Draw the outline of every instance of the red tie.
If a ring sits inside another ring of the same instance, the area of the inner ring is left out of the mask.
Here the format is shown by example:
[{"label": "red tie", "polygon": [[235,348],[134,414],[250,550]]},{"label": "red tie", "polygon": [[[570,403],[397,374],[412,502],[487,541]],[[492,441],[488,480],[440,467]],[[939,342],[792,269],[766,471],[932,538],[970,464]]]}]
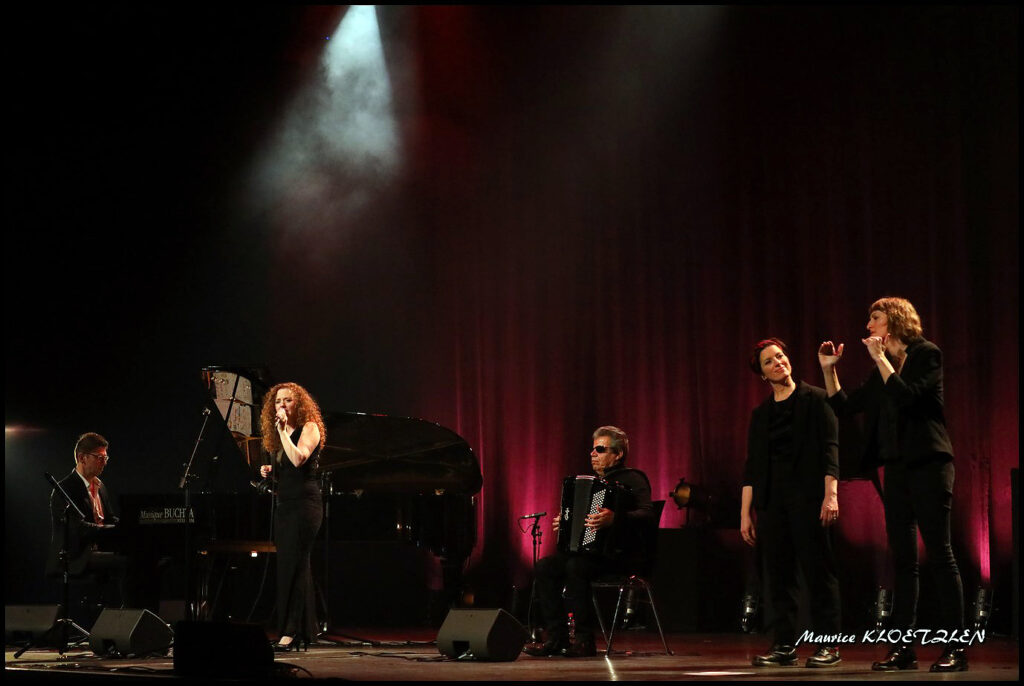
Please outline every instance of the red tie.
[{"label": "red tie", "polygon": [[91,496],[93,508],[94,523],[98,524],[102,524],[104,519],[102,506],[98,491],[98,480],[93,480],[90,484],[89,488]]}]

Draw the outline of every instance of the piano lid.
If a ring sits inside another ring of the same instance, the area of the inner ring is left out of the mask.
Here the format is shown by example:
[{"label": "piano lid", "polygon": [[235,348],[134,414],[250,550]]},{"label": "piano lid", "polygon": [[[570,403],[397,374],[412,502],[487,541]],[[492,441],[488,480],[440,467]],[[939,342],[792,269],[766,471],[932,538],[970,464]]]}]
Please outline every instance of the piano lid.
[{"label": "piano lid", "polygon": [[482,477],[478,460],[466,441],[456,433],[435,423],[420,419],[361,413],[329,413],[324,415],[327,437],[319,461],[319,472],[329,474],[335,488],[344,492],[361,491],[380,493],[421,493],[442,492],[450,494],[473,495],[481,491]]}]

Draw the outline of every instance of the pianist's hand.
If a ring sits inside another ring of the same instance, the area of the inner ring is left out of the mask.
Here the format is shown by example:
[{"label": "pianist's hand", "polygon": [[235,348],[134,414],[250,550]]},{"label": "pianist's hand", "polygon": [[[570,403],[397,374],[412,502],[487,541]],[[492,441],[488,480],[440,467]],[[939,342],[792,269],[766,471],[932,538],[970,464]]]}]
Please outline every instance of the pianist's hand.
[{"label": "pianist's hand", "polygon": [[588,528],[597,530],[612,525],[614,521],[615,513],[607,508],[601,508],[597,513],[588,515],[585,521]]},{"label": "pianist's hand", "polygon": [[260,469],[260,473],[262,478],[267,478],[270,474],[272,470],[272,466],[268,464],[266,465],[261,465]]}]

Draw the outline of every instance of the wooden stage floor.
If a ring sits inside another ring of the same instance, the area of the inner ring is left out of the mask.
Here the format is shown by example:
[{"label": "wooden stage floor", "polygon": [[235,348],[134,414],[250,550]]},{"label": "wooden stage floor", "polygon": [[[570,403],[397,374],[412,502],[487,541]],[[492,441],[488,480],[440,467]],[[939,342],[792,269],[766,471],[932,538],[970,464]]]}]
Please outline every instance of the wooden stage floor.
[{"label": "wooden stage floor", "polygon": [[[667,639],[675,655],[665,655],[656,632],[629,631],[616,635],[614,655],[580,659],[556,657],[538,658],[521,655],[515,661],[499,662],[457,661],[440,655],[435,644],[436,629],[355,629],[331,636],[335,642],[322,642],[305,652],[276,654],[274,678],[303,678],[330,681],[673,681],[777,681],[861,681],[1017,681],[1019,677],[1019,646],[1015,638],[993,637],[969,649],[970,671],[952,674],[931,674],[927,668],[940,652],[939,646],[926,646],[917,650],[922,669],[895,673],[871,672],[870,663],[884,655],[886,646],[853,644],[842,647],[843,664],[832,669],[809,669],[802,666],[781,668],[753,668],[749,660],[767,646],[766,636],[739,634],[671,634]],[[106,684],[192,680],[174,675],[172,656],[137,659],[99,658],[86,649],[73,649],[61,659],[56,650],[31,650],[14,660],[15,649],[8,646],[5,657],[5,682],[27,684]],[[812,653],[813,647],[800,646],[801,659]]]}]

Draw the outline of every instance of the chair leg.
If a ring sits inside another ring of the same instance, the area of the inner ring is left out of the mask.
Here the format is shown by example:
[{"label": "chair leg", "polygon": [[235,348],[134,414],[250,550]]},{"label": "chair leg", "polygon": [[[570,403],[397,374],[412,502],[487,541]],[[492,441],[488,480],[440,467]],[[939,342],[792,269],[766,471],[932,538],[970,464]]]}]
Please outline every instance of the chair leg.
[{"label": "chair leg", "polygon": [[616,629],[619,620],[620,612],[622,607],[626,589],[630,582],[628,580],[620,585],[611,627],[606,646],[606,655],[612,654],[612,646]]},{"label": "chair leg", "polygon": [[602,614],[597,599],[596,590],[591,588],[591,597],[594,610],[602,635],[607,647],[608,643],[609,637],[604,624]]},{"label": "chair leg", "polygon": [[645,580],[637,578],[636,580],[643,588],[646,591],[651,610],[654,617],[663,646],[667,655],[671,655],[675,654],[668,647],[655,604],[650,586]]}]

